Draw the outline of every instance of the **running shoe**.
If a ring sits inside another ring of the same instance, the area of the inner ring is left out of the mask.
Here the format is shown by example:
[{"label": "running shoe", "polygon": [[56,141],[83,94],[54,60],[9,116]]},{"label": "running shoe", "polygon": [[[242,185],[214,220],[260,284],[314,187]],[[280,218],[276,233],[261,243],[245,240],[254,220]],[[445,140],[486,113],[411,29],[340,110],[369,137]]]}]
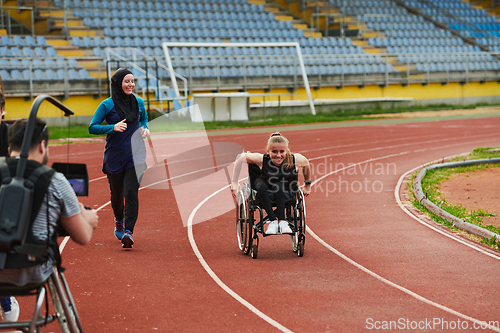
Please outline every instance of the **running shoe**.
[{"label": "running shoe", "polygon": [[14,297],[10,296],[11,297],[6,297],[1,300],[1,304],[0,313],[3,321],[6,322],[13,322],[17,321],[19,316],[20,310],[18,302]]},{"label": "running shoe", "polygon": [[279,226],[281,234],[289,234],[293,233],[293,232],[288,223],[286,220],[282,220],[279,222]]},{"label": "running shoe", "polygon": [[122,244],[122,248],[132,248],[134,241],[132,236],[132,232],[128,230],[126,230],[121,240]]},{"label": "running shoe", "polygon": [[270,222],[266,232],[266,234],[278,234],[279,232],[279,226],[277,221],[274,221]]},{"label": "running shoe", "polygon": [[120,220],[122,221],[117,221],[115,218],[115,226],[114,233],[117,239],[120,240],[123,238],[124,234],[124,219]]}]

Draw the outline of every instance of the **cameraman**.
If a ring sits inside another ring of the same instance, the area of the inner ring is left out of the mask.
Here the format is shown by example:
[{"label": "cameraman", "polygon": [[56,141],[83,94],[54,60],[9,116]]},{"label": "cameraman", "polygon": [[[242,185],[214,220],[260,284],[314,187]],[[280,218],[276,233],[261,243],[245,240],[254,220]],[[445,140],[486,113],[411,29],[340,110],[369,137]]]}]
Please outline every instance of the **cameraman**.
[{"label": "cameraman", "polygon": [[[51,179],[46,194],[35,192],[34,197],[44,195],[42,203],[33,223],[33,234],[40,241],[47,241],[47,237],[54,240],[58,219],[62,226],[72,240],[79,244],[84,245],[90,242],[94,230],[97,226],[98,220],[97,212],[93,210],[86,210],[78,200],[71,186],[63,174],[55,172]],[[53,271],[55,258],[49,258],[46,262],[30,267],[18,269],[8,269],[0,270],[0,282],[23,286],[30,283],[40,283],[46,280]],[[49,131],[45,122],[37,118],[35,124],[29,151],[27,170],[28,173],[30,163],[36,165],[48,163],[48,150]],[[9,150],[11,158],[7,158],[7,163],[11,170],[11,174],[18,162],[27,125],[27,119],[23,119],[16,122],[9,128],[8,135]],[[19,307],[13,306],[7,320],[17,320],[19,313]],[[17,307],[17,316],[15,313]]]}]

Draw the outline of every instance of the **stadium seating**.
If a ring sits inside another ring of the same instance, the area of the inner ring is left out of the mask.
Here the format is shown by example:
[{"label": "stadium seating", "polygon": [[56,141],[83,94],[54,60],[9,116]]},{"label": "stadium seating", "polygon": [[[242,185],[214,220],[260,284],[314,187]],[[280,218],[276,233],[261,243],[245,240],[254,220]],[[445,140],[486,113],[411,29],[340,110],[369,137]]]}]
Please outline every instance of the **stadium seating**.
[{"label": "stadium seating", "polygon": [[[218,42],[245,43],[265,42],[269,43],[294,42],[299,43],[307,74],[311,76],[328,75],[355,75],[397,73],[402,64],[414,71],[427,72],[470,71],[498,70],[499,62],[476,47],[466,43],[446,29],[439,28],[422,17],[410,13],[404,8],[386,0],[326,0],[341,13],[355,18],[369,29],[380,33],[378,37],[370,37],[366,44],[391,54],[399,62],[391,63],[380,55],[367,53],[349,37],[314,38],[305,36],[303,31],[294,27],[291,22],[276,19],[273,13],[266,11],[263,5],[256,5],[243,0],[225,0],[151,1],[129,2],[113,0],[55,0],[54,5],[73,9],[74,16],[79,17],[88,28],[101,30],[104,36],[71,37],[71,44],[88,50],[93,56],[105,58],[105,47],[116,48],[117,53],[127,57],[133,55],[125,48],[137,48],[146,56],[164,63],[163,42],[213,43]],[[183,76],[198,79],[247,77],[292,77],[300,75],[295,47],[258,47],[220,48],[204,47],[174,47],[169,49],[175,71]],[[28,71],[32,80],[61,80],[61,69],[67,68],[67,77],[71,80],[85,80],[92,79],[87,71],[72,59],[62,59],[42,36],[2,36],[0,42],[0,60],[10,60],[1,65],[13,79],[12,70]],[[406,5],[415,8],[465,35],[474,37],[482,44],[500,50],[500,43],[497,38],[500,25],[496,19],[460,0],[404,0]],[[144,78],[138,78],[138,86],[145,87]],[[165,72],[157,79],[168,78]]]},{"label": "stadium seating", "polygon": [[[305,63],[311,73],[326,73],[335,72],[335,67],[329,68],[331,58],[316,56],[330,54],[340,55],[355,54],[365,54],[361,47],[353,45],[351,38],[316,38],[304,37],[303,33],[288,23],[276,20],[272,13],[266,12],[262,5],[254,5],[242,1],[227,3],[199,1],[193,2],[146,2],[143,9],[137,11],[137,18],[131,28],[128,20],[130,13],[124,5],[119,6],[108,4],[87,1],[76,4],[81,10],[74,13],[87,20],[90,27],[99,27],[103,25],[92,16],[102,14],[102,9],[109,8],[113,18],[109,27],[104,29],[103,47],[141,47],[147,55],[153,57],[163,57],[163,51],[160,46],[161,42],[175,41],[212,42],[216,39],[228,39],[232,42],[274,41],[279,42],[299,42]],[[405,9],[381,0],[362,0],[350,1],[330,0],[331,4],[339,7],[342,13],[359,17],[368,14],[381,14],[367,21],[368,28],[384,31],[386,38],[372,38],[368,44],[378,47],[386,47],[389,53],[430,53],[475,52],[479,50],[463,43],[460,39],[453,37],[450,32],[436,27],[422,18],[408,13]],[[230,54],[212,54],[205,48],[193,48],[182,52],[177,48],[172,48],[173,65],[182,72],[199,77],[213,77],[218,75],[219,71],[214,70],[217,65],[217,61],[208,62],[206,58],[193,58],[190,64],[205,63],[205,68],[189,67],[186,57],[211,56],[224,58],[231,67],[242,66],[241,62]],[[387,70],[395,73],[394,66],[386,66],[380,58],[369,56],[365,58],[357,57],[344,57],[341,66],[355,64],[347,69],[345,73],[380,73]],[[278,56],[295,54],[287,50],[266,48],[256,53]],[[247,66],[259,61],[244,48],[243,55],[248,57]],[[237,73],[236,69],[221,69],[220,76],[229,77]],[[252,67],[248,72],[252,76],[262,72],[267,75],[268,71]],[[281,75],[290,75],[291,71],[283,69],[275,69],[273,73]],[[92,49],[94,55],[101,56],[104,52],[101,47]],[[95,43],[89,38],[87,43],[82,42],[83,46],[93,47]],[[246,73],[246,66],[237,71]],[[101,13],[95,10],[101,8]]]}]

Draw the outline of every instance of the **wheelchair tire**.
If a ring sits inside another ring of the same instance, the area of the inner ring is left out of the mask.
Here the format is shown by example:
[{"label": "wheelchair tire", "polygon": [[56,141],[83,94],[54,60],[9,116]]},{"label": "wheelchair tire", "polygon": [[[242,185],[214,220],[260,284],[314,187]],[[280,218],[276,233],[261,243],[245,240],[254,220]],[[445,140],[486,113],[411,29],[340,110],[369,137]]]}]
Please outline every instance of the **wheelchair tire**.
[{"label": "wheelchair tire", "polygon": [[251,256],[253,259],[257,259],[258,253],[258,245],[254,244],[251,247],[251,252],[250,250]]},{"label": "wheelchair tire", "polygon": [[299,242],[297,249],[297,253],[299,257],[303,257],[304,253],[304,244],[302,241],[300,244]]},{"label": "wheelchair tire", "polygon": [[304,253],[305,235],[306,216],[305,205],[305,201],[301,191],[298,192],[299,199],[296,206],[292,209],[293,213],[293,219],[297,226],[297,231],[291,235],[291,239],[292,247],[293,251],[297,253],[299,257],[302,257]]},{"label": "wheelchair tire", "polygon": [[247,255],[249,252],[249,233],[250,235],[249,227],[248,214],[247,203],[244,196],[243,191],[239,191],[237,197],[236,218],[236,225],[237,237],[239,249],[243,251]]}]

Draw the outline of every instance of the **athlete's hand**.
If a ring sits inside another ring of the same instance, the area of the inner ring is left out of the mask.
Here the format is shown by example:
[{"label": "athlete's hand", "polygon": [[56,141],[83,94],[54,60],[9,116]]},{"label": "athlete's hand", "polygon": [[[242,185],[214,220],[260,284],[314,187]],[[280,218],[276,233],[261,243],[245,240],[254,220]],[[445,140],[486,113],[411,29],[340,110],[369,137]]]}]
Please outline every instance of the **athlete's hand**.
[{"label": "athlete's hand", "polygon": [[114,125],[114,131],[117,132],[122,132],[126,130],[127,126],[126,119],[123,119],[123,120],[119,122]]},{"label": "athlete's hand", "polygon": [[149,129],[141,127],[141,129],[140,127],[142,137],[145,138],[149,136],[150,136],[150,132]]}]

